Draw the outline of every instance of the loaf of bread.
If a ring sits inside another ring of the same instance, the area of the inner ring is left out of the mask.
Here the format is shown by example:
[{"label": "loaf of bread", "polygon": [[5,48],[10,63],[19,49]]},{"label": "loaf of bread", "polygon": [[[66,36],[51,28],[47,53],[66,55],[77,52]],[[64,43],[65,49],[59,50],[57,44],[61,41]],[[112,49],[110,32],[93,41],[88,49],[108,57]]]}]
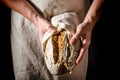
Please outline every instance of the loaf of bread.
[{"label": "loaf of bread", "polygon": [[[76,64],[77,63],[75,63],[80,51],[81,45],[81,41],[79,40],[78,39],[74,45],[70,45],[69,42],[69,41],[73,35],[70,30],[71,28],[77,28],[72,26],[71,25],[72,25],[71,22],[67,21],[68,18],[72,20],[73,19],[77,19],[77,16],[76,15],[71,13],[72,14],[63,14],[63,17],[64,15],[63,19],[62,19],[64,22],[61,22],[63,23],[65,24],[64,25],[60,23],[57,23],[57,25],[55,25],[56,23],[52,25],[56,26],[57,30],[57,33],[54,34],[46,33],[43,40],[44,40],[42,46],[42,48],[45,58],[46,65],[48,69],[51,73],[55,75],[59,75],[67,73],[71,73],[73,70]],[[61,18],[61,15],[56,18],[52,18],[54,19],[54,21],[59,22],[59,20],[55,20],[60,18]],[[78,20],[73,20],[73,22],[76,21]],[[66,23],[64,23],[65,21],[66,22],[68,23],[66,25]],[[70,25],[68,25],[69,22],[70,24]],[[66,16],[68,17],[64,18]],[[66,19],[66,21],[63,20]],[[74,23],[74,24],[78,25],[75,23]],[[75,29],[71,29],[73,30],[75,30]],[[66,27],[67,26],[67,29]]]}]

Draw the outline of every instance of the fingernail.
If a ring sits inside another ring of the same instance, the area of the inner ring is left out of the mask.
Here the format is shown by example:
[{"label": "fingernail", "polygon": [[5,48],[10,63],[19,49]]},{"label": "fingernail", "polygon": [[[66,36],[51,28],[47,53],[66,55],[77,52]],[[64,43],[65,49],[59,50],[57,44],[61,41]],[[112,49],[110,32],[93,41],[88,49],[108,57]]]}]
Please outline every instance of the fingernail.
[{"label": "fingernail", "polygon": [[73,41],[71,40],[69,41],[70,45],[73,45]]},{"label": "fingernail", "polygon": [[76,64],[79,64],[79,61],[76,61]]}]

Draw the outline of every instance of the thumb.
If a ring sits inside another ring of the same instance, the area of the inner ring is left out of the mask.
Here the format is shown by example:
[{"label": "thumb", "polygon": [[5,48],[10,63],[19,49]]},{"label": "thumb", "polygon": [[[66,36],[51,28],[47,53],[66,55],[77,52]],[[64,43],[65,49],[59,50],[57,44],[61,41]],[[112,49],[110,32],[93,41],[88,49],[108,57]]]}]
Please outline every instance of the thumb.
[{"label": "thumb", "polygon": [[54,34],[56,31],[57,33],[57,29],[53,26],[50,26],[48,30],[50,32]]}]

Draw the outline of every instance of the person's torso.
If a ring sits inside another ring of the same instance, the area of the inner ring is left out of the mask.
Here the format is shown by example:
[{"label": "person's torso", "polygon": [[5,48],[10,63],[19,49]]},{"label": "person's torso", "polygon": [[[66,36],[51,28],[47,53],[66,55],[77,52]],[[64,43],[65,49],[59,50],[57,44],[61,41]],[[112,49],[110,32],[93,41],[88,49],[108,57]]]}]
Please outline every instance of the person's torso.
[{"label": "person's torso", "polygon": [[61,13],[68,12],[75,12],[80,15],[80,17],[84,18],[86,13],[88,9],[90,4],[90,0],[31,0],[31,3],[37,7],[37,9],[41,11],[46,18],[48,18]]},{"label": "person's torso", "polygon": [[[28,75],[35,75],[37,76],[37,78],[39,74],[37,75],[36,74],[40,72],[41,74],[45,79],[45,80],[49,80],[50,79],[49,77],[50,73],[48,73],[47,69],[44,62],[43,55],[41,49],[38,32],[37,29],[33,23],[23,16],[21,15],[17,12],[12,10],[11,21],[11,31],[12,51],[14,67],[14,69],[16,72],[16,74],[24,75],[23,72],[25,73],[25,71]],[[75,12],[80,16],[80,20],[83,20],[88,9],[90,4],[90,0],[30,0],[30,2],[33,6],[34,7],[39,11],[41,11],[45,18],[50,18],[56,15],[66,12]],[[29,74],[26,72],[32,72]],[[34,70],[33,68],[34,65]],[[75,73],[74,75],[76,75]],[[66,76],[65,79],[66,80]]]}]

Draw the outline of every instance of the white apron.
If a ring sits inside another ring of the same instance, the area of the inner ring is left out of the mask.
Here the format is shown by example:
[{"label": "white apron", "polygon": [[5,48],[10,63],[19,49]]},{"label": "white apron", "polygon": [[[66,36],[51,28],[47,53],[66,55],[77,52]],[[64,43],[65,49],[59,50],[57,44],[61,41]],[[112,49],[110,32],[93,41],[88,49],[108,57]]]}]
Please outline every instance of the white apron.
[{"label": "white apron", "polygon": [[[39,40],[37,29],[33,23],[32,23],[27,19],[18,13],[14,11],[12,11],[11,22],[11,38],[12,52],[14,69],[15,77],[16,80],[86,80],[86,76],[88,60],[88,55],[87,51],[79,65],[77,65],[71,74],[58,75],[51,75],[45,64],[44,57],[44,56],[41,49],[41,44]],[[46,19],[50,19],[53,16],[66,12],[75,12],[77,13],[80,20],[81,21],[83,21],[90,4],[90,1],[88,0],[31,0],[30,3],[39,11],[37,12],[41,12]]]}]

